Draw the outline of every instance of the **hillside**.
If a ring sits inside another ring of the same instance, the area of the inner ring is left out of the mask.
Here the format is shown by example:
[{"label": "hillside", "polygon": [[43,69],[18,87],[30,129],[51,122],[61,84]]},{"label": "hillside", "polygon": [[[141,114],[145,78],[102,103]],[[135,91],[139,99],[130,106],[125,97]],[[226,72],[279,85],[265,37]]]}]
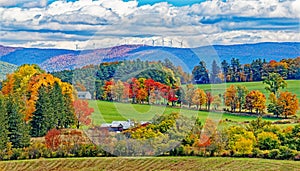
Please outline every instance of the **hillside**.
[{"label": "hillside", "polygon": [[0,46],[0,61],[11,63],[19,66],[25,63],[33,63],[38,64],[48,71],[57,71],[67,69],[79,68],[86,65],[97,64],[104,62],[126,60],[139,58],[143,60],[156,61],[168,58],[177,65],[180,65],[187,71],[191,70],[200,60],[204,60],[209,66],[213,59],[218,61],[229,60],[234,57],[240,59],[241,63],[249,63],[254,59],[260,58],[268,60],[279,60],[285,58],[294,58],[300,55],[300,42],[294,42],[292,43],[263,43],[253,44],[231,45],[222,45],[206,46],[195,48],[177,48],[153,46],[131,45],[125,45],[108,48],[78,51],[59,49],[48,49],[26,48],[12,48]]},{"label": "hillside", "polygon": [[76,171],[81,170],[89,171],[90,170],[121,170],[125,171],[138,170],[220,170],[224,171],[229,170],[233,171],[244,170],[252,171],[273,170],[300,170],[300,162],[295,161],[273,160],[250,158],[212,158],[190,157],[156,157],[134,158],[117,157],[107,158],[84,158],[44,159],[34,160],[18,161],[0,162],[0,168],[7,170],[23,171],[28,170],[32,171],[47,170],[57,171],[70,170]]},{"label": "hillside", "polygon": [[6,74],[11,73],[18,67],[15,65],[0,61],[0,80],[1,80],[5,79],[6,75]]}]

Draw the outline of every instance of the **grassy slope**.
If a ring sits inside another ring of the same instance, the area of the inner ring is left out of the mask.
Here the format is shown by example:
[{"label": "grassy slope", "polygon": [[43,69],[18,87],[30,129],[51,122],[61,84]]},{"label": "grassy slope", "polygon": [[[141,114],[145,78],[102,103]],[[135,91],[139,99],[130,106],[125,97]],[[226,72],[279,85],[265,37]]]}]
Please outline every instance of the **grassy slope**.
[{"label": "grassy slope", "polygon": [[[198,85],[201,89],[208,90],[209,90],[213,92],[213,94],[223,94],[223,93],[226,89],[228,87],[231,85],[242,85],[247,87],[250,91],[253,90],[258,90],[264,93],[268,98],[269,94],[265,89],[266,84],[264,84],[261,82],[241,82],[239,83],[233,83],[219,84],[215,84],[209,85],[211,84],[204,85],[206,84]],[[300,90],[299,86],[300,84],[300,80],[288,80],[286,81],[288,85],[286,89],[282,90],[284,91],[288,91],[293,93],[296,94],[299,99],[299,103],[300,101]]]},{"label": "grassy slope", "polygon": [[[256,117],[246,116],[241,116],[233,115],[229,114],[211,113],[200,111],[188,110],[184,109],[174,108],[158,106],[154,106],[134,104],[116,103],[101,101],[90,101],[90,106],[96,109],[92,116],[93,122],[96,125],[101,123],[108,122],[108,123],[114,120],[121,120],[134,119],[140,121],[146,121],[151,120],[155,114],[168,113],[175,112],[179,112],[187,116],[199,116],[202,121],[204,121],[208,118],[217,118],[228,119],[239,122],[248,121],[256,119]],[[266,118],[266,120],[275,120],[277,119],[271,118]]]},{"label": "grassy slope", "polygon": [[[156,114],[167,113],[171,113],[172,111],[179,112],[185,115],[190,116],[196,116],[198,115],[201,119],[203,121],[207,119],[207,117],[212,118],[218,118],[222,117],[222,119],[227,119],[239,122],[248,121],[256,119],[256,117],[244,116],[239,116],[227,114],[220,115],[219,113],[210,113],[204,112],[194,111],[183,109],[165,107],[157,106],[153,106],[134,104],[113,103],[109,102],[97,101],[90,101],[90,105],[95,109],[93,116],[93,123],[98,124],[106,122],[110,122],[114,120],[124,120],[128,119],[143,120],[150,120]],[[248,82],[246,83],[229,83],[225,84],[203,85],[197,85],[201,88],[205,90],[212,90],[213,94],[219,94],[225,91],[226,87],[228,87],[232,84],[237,85],[244,85],[250,90],[259,90],[266,94],[267,98],[269,95],[264,88],[266,86],[261,82]],[[299,86],[300,84],[300,80],[288,80],[288,86],[286,90],[295,93],[300,101],[300,91]],[[300,116],[300,110],[298,110],[298,116]],[[274,119],[265,119],[268,120],[276,120]]]},{"label": "grassy slope", "polygon": [[209,158],[187,157],[158,157],[136,158],[129,158],[119,157],[117,158],[80,158],[58,159],[45,159],[21,161],[16,161],[0,162],[0,170],[15,170],[13,171],[24,170],[37,171],[44,170],[61,171],[70,170],[77,171],[82,170],[86,171],[93,170],[121,170],[125,171],[138,170],[233,170],[231,171],[237,170],[262,171],[273,170],[287,170],[291,171],[296,170],[300,170],[300,162],[292,161],[267,160],[265,159],[237,158]]},{"label": "grassy slope", "polygon": [[[250,90],[248,91],[254,90],[258,90],[265,94],[267,98],[267,103],[269,103],[269,102],[268,98],[270,93],[265,90],[266,84],[264,84],[261,82],[243,82],[241,83],[231,83],[221,84],[203,85],[198,85],[199,88],[206,90],[212,91],[212,93],[216,95],[219,94],[223,94],[223,93],[226,89],[228,87],[231,85],[236,85],[234,86],[241,85],[245,86]],[[287,88],[281,91],[288,91],[293,93],[297,95],[299,102],[299,106],[300,104],[300,84],[300,80],[287,80]],[[300,110],[298,110],[297,115],[299,118],[300,116]]]}]

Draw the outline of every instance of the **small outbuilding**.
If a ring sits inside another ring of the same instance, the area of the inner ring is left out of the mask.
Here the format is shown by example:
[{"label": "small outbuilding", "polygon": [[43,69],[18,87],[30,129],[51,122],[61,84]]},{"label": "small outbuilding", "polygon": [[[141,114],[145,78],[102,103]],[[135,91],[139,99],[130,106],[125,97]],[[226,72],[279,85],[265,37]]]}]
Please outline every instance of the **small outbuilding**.
[{"label": "small outbuilding", "polygon": [[92,96],[90,92],[86,91],[78,91],[77,94],[79,99],[87,100],[91,100],[92,98]]}]

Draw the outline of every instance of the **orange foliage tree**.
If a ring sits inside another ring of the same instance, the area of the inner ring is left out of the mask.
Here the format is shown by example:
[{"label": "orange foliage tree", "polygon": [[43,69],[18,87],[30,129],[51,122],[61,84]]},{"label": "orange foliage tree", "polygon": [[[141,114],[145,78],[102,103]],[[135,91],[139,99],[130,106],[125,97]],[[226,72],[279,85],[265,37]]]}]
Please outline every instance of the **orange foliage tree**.
[{"label": "orange foliage tree", "polygon": [[74,108],[75,110],[75,114],[77,117],[77,123],[76,125],[78,130],[81,124],[88,125],[91,123],[91,119],[90,117],[94,110],[93,108],[88,107],[88,101],[84,100],[75,100],[73,103]]},{"label": "orange foliage tree", "polygon": [[264,94],[257,90],[254,90],[247,94],[246,99],[245,108],[249,110],[250,110],[251,114],[253,109],[256,110],[256,113],[261,113],[261,115],[266,107],[266,98]]},{"label": "orange foliage tree", "polygon": [[280,110],[285,117],[295,115],[299,107],[298,100],[298,99],[296,95],[289,92],[281,92],[278,99],[277,100],[277,105]]},{"label": "orange foliage tree", "polygon": [[226,106],[230,106],[231,107],[231,111],[234,111],[235,112],[237,105],[237,90],[234,85],[232,85],[228,88],[227,88],[224,94],[224,98],[225,104]]}]

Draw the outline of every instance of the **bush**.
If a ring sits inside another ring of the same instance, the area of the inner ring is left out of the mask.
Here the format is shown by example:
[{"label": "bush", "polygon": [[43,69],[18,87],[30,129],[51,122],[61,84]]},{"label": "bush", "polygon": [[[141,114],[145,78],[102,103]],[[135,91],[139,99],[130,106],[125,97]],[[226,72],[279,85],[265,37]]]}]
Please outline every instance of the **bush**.
[{"label": "bush", "polygon": [[18,148],[13,148],[12,150],[13,152],[11,156],[10,157],[11,160],[16,160],[20,158],[18,157],[20,157],[22,153],[22,149]]},{"label": "bush", "polygon": [[280,155],[280,150],[278,149],[274,149],[270,151],[269,150],[268,158],[273,159],[279,159]]},{"label": "bush", "polygon": [[253,158],[254,157],[260,158],[263,157],[263,153],[259,148],[254,148],[252,151]]},{"label": "bush", "polygon": [[292,150],[285,146],[281,146],[280,148],[279,146],[280,154],[280,159],[295,159],[293,158],[297,155],[297,151],[296,150]]},{"label": "bush", "polygon": [[271,132],[261,132],[263,133],[259,133],[257,136],[258,141],[258,145],[261,150],[270,150],[278,148],[278,147],[280,144],[280,142],[277,135]]}]

